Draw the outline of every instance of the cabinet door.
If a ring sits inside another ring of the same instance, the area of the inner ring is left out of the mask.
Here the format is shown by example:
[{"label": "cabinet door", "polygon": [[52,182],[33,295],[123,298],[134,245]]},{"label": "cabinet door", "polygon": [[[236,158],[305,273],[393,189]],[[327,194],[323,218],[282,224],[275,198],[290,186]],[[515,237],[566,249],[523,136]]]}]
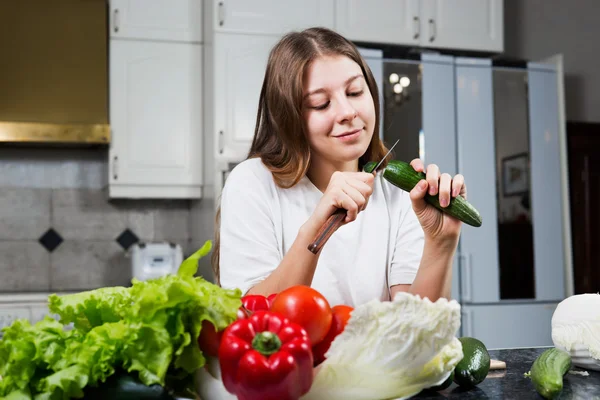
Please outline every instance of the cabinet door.
[{"label": "cabinet door", "polygon": [[463,224],[460,242],[461,272],[461,298],[463,302],[499,302],[498,230],[495,156],[495,142],[492,75],[491,60],[456,58],[456,105],[458,172],[464,175],[468,188],[468,200],[480,213],[483,221],[482,226],[476,228]]},{"label": "cabinet door", "polygon": [[379,0],[375,2],[363,0],[336,0],[336,20],[335,30],[350,40],[385,43],[402,44],[420,44],[420,5],[419,0]]},{"label": "cabinet door", "polygon": [[536,63],[529,63],[528,69],[530,167],[531,189],[531,209],[533,224],[533,234],[535,269],[536,298],[540,300],[561,300],[566,297],[565,286],[565,272],[571,275],[572,271],[565,271],[565,242],[571,239],[565,235],[563,216],[570,211],[566,195],[568,185],[564,177],[567,167],[564,130],[559,124],[559,97],[557,81],[557,72],[554,67]]},{"label": "cabinet door", "polygon": [[509,304],[479,305],[462,306],[461,312],[462,316],[461,327],[463,336],[475,337],[482,341],[489,349],[546,346],[553,346],[551,335],[551,319],[558,303],[518,304]]},{"label": "cabinet door", "polygon": [[[420,156],[426,164],[434,164],[438,165],[442,173],[446,172],[454,176],[457,172],[456,141],[456,116],[455,109],[456,100],[454,80],[454,58],[450,56],[431,54],[423,54],[421,63],[422,69],[422,118],[423,128],[420,136]],[[460,301],[460,272],[459,255],[456,251],[453,261],[452,288],[452,298]]]},{"label": "cabinet door", "polygon": [[216,34],[214,46],[214,102],[216,145],[216,157],[237,160],[247,155],[254,133],[257,115],[259,97],[270,51],[277,41],[279,37],[271,36],[257,36],[222,34]]},{"label": "cabinet door", "polygon": [[382,140],[384,139],[384,122],[385,112],[384,91],[385,85],[383,80],[384,78],[384,72],[383,51],[378,49],[359,48],[359,51],[369,67],[378,87],[378,92],[380,119],[379,135]]},{"label": "cabinet door", "polygon": [[110,150],[110,194],[114,197],[199,197],[202,180],[201,162],[202,158],[202,46],[197,44],[110,40],[110,116],[113,138]]},{"label": "cabinet door", "polygon": [[421,45],[436,48],[450,48],[497,52],[503,52],[503,0],[424,0],[422,4],[422,28]]},{"label": "cabinet door", "polygon": [[202,42],[202,24],[203,0],[110,0],[110,37],[115,38],[124,38],[195,42]]},{"label": "cabinet door", "polygon": [[313,26],[334,27],[334,0],[305,0],[300,2],[291,0],[280,0],[276,1],[260,0],[249,1],[245,0],[205,0],[213,1],[214,27],[216,32],[247,33],[281,35],[291,30],[299,30]]}]

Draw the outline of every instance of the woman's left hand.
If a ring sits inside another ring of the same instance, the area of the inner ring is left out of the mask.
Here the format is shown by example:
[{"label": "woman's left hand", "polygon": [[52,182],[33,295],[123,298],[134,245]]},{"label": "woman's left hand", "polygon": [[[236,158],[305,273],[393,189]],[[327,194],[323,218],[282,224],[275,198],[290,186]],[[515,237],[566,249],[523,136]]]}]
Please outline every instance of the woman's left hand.
[{"label": "woman's left hand", "polygon": [[410,164],[417,172],[424,172],[426,176],[426,180],[421,180],[413,189],[410,193],[413,208],[425,233],[426,237],[436,241],[452,243],[454,246],[460,234],[462,223],[461,221],[437,209],[424,200],[426,194],[435,195],[439,193],[439,199],[441,207],[448,207],[450,199],[460,195],[466,199],[467,195],[467,190],[463,175],[457,174],[452,178],[450,174],[440,172],[439,167],[435,164],[430,164],[425,168],[424,163],[418,158],[412,160]]}]

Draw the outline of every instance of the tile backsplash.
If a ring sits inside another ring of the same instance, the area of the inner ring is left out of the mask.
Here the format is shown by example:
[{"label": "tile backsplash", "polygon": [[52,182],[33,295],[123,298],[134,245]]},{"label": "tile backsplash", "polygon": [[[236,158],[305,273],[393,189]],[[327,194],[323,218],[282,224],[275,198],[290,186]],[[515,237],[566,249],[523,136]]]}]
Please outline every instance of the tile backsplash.
[{"label": "tile backsplash", "polygon": [[0,293],[72,291],[92,289],[104,286],[128,285],[132,279],[128,247],[137,241],[166,241],[180,244],[186,257],[198,246],[191,244],[191,206],[188,200],[157,200],[109,199],[107,193],[107,149],[0,148]]}]

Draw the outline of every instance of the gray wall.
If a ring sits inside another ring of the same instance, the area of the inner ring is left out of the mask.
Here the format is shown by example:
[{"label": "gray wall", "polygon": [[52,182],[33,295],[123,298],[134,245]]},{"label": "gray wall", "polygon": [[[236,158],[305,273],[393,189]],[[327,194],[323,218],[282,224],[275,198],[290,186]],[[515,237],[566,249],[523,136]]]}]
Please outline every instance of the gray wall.
[{"label": "gray wall", "polygon": [[597,20],[600,13],[600,1],[594,0],[505,0],[505,47],[507,55],[534,60],[548,57],[561,52],[564,57],[566,110],[567,119],[590,122],[600,122],[600,68],[600,57],[598,41],[600,37],[600,25]]},{"label": "gray wall", "polygon": [[[130,259],[126,250],[115,239],[128,228],[142,241],[168,241],[180,244],[186,256],[198,247],[191,240],[192,223],[190,216],[191,202],[183,200],[109,200],[107,194],[107,149],[11,148],[0,148],[0,255],[0,293],[17,292],[75,291],[115,285],[128,285],[131,279]],[[52,227],[64,240],[51,252],[38,241]]]}]

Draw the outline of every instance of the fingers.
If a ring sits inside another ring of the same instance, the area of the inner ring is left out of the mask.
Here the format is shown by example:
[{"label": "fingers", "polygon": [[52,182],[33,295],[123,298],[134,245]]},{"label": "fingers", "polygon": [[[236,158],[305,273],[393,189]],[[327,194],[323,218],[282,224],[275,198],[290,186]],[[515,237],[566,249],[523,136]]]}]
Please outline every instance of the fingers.
[{"label": "fingers", "polygon": [[360,172],[356,173],[335,173],[332,179],[334,183],[331,188],[335,206],[339,208],[343,208],[347,210],[347,216],[345,222],[350,222],[356,219],[359,212],[363,211],[366,207],[369,199],[373,191],[374,175],[367,173]]},{"label": "fingers", "polygon": [[349,174],[348,178],[351,179],[353,178],[372,186],[374,182],[375,177],[373,173],[361,172],[357,172]]},{"label": "fingers", "polygon": [[449,205],[450,201],[452,181],[452,177],[447,173],[443,173],[440,177],[439,184],[439,190],[438,188],[439,196],[439,202],[442,207],[446,207]]},{"label": "fingers", "polygon": [[344,191],[339,191],[336,195],[336,202],[338,208],[344,208],[347,212],[345,223],[349,222],[354,221],[357,217],[359,211],[359,207],[357,203],[349,194]]},{"label": "fingers", "polygon": [[428,184],[426,180],[421,180],[415,186],[409,193],[413,208],[416,214],[419,215],[426,209],[427,205],[424,199],[427,192]]},{"label": "fingers", "polygon": [[410,165],[418,172],[424,172],[424,163],[418,158],[411,160]]},{"label": "fingers", "polygon": [[[440,173],[439,167],[435,164],[430,164],[425,167],[423,163],[420,159],[414,159],[410,163],[416,171],[421,172],[421,170],[426,171],[427,193],[432,196],[438,195],[440,204],[442,207],[446,207],[450,204],[451,198],[454,198],[460,195],[466,199],[466,186],[464,176],[460,174],[456,174],[453,179],[449,173]],[[416,198],[420,198],[420,192],[416,191],[415,194]]]},{"label": "fingers", "polygon": [[466,184],[464,178],[464,176],[460,174],[456,174],[452,182],[452,197],[456,197],[459,195],[466,199],[467,195],[467,191]]},{"label": "fingers", "polygon": [[429,185],[429,194],[433,196],[438,193],[438,186],[440,177],[440,173],[439,168],[436,164],[431,164],[427,166],[426,177],[427,182]]}]

